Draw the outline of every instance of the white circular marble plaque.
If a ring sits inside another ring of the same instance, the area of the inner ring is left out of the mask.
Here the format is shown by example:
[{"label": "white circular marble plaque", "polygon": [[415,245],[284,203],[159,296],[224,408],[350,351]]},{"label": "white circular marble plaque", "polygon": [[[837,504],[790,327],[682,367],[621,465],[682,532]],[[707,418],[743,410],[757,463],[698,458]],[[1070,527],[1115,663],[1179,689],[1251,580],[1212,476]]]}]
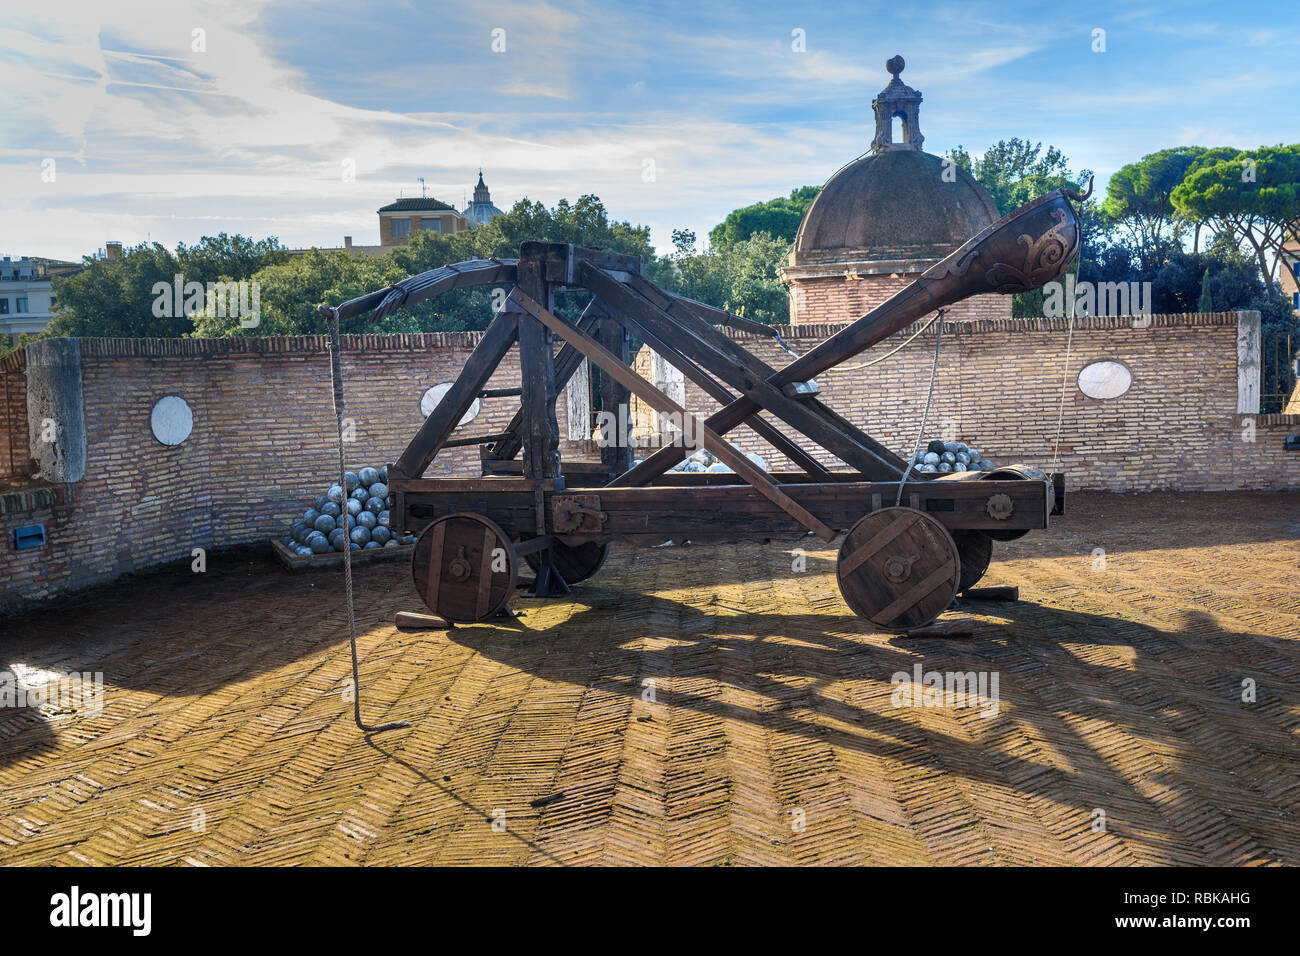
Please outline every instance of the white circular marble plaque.
[{"label": "white circular marble plaque", "polygon": [[1132,378],[1129,369],[1120,363],[1112,361],[1098,361],[1085,366],[1079,374],[1077,382],[1081,392],[1091,398],[1102,400],[1120,397],[1128,391],[1132,383]]},{"label": "white circular marble plaque", "polygon": [[190,407],[185,400],[176,396],[165,396],[157,401],[151,412],[151,428],[154,436],[162,444],[172,446],[181,444],[190,436],[193,426],[193,415]]},{"label": "white circular marble plaque", "polygon": [[[451,383],[442,383],[427,389],[423,395],[420,404],[422,414],[427,418],[434,410],[440,402],[442,398],[451,387]],[[481,399],[475,398],[466,412],[458,423],[457,427],[463,426],[473,420],[479,413],[481,406]]]}]

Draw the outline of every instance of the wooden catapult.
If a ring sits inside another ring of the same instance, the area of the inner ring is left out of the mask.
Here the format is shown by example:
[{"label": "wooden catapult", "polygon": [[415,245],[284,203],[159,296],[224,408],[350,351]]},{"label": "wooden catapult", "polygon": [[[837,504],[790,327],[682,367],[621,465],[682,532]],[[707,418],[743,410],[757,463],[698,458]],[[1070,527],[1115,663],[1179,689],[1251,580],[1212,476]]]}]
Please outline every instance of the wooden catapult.
[{"label": "wooden catapult", "polygon": [[[474,622],[499,614],[515,591],[521,558],[535,571],[532,596],[556,596],[598,571],[614,539],[642,544],[811,533],[829,542],[846,530],[836,566],[840,589],[849,607],[881,630],[904,631],[928,625],[987,570],[993,541],[1017,538],[1063,512],[1064,478],[1019,465],[989,471],[926,476],[824,403],[813,378],[933,312],[974,294],[1030,291],[1061,275],[1080,248],[1079,220],[1071,202],[1086,198],[1063,188],[1043,196],[989,226],[880,306],[779,370],[769,366],[717,327],[722,325],[773,336],[773,329],[666,291],[642,277],[639,257],[550,242],[525,242],[518,260],[474,260],[439,268],[323,311],[336,322],[373,311],[377,317],[455,288],[513,284],[513,289],[458,376],[388,473],[394,531],[420,534],[411,560],[415,588],[432,612],[448,622]],[[683,441],[660,448],[637,464],[626,441],[601,446],[599,461],[560,461],[556,396],[587,359],[601,372],[593,405],[625,421],[631,394],[659,414],[687,424]],[[701,422],[628,366],[631,337],[649,346],[722,407]],[[521,406],[503,433],[453,438],[454,431],[476,399],[519,396]],[[442,448],[480,445],[483,475],[477,478],[423,478]],[[766,472],[724,437],[744,423],[800,470]],[[694,451],[692,438],[732,470],[728,473],[669,471]],[[554,315],[556,292],[579,287],[594,295],[574,323]],[[489,378],[515,344],[519,345],[520,387],[486,389]],[[770,420],[781,422],[848,467],[833,471]]]}]

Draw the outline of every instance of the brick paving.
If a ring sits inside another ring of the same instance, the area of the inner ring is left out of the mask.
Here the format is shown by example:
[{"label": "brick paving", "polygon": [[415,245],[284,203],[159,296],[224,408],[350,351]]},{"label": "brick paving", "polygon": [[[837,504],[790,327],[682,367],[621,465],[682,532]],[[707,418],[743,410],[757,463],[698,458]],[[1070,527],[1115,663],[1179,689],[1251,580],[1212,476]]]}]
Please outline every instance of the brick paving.
[{"label": "brick paving", "polygon": [[[366,739],[354,729],[343,693],[349,666],[337,571],[291,576],[259,554],[214,555],[202,576],[183,566],[115,584],[3,624],[0,668],[105,672],[103,714],[0,711],[0,863],[11,864],[1228,864],[1300,864],[1300,494],[1076,495],[1053,529],[998,547],[985,584],[1019,584],[1022,602],[973,608],[974,637],[919,641],[873,632],[840,602],[830,549],[809,538],[806,572],[792,571],[794,542],[614,551],[602,572],[571,600],[514,602],[524,615],[512,623],[417,634],[395,632],[393,612],[418,608],[405,567],[386,563],[357,569],[364,701],[371,719],[410,719],[414,727]],[[922,670],[997,673],[999,708],[893,707],[892,674]],[[1243,680],[1255,681],[1257,701],[1242,702]]]}]

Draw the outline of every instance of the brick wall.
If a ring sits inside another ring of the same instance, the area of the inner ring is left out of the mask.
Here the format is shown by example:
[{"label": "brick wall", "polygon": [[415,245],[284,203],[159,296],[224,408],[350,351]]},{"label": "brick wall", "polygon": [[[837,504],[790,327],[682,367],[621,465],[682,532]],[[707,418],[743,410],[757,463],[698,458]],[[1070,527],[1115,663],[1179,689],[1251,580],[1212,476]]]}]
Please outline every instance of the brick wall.
[{"label": "brick wall", "polygon": [[[0,608],[190,555],[191,547],[221,547],[277,537],[333,479],[335,453],[327,352],[322,337],[237,340],[84,340],[80,341],[86,432],[86,477],[72,486],[31,482],[0,496]],[[1059,459],[1072,487],[1122,490],[1300,487],[1300,454],[1282,451],[1285,436],[1300,431],[1298,416],[1246,416],[1237,414],[1237,319],[1235,314],[1154,317],[1149,328],[1135,330],[1130,319],[1078,318],[1067,369],[1064,320],[989,320],[946,323],[930,433],[948,432],[979,447],[994,460],[1050,466],[1063,374],[1068,381]],[[423,421],[418,403],[426,387],[453,380],[478,340],[474,333],[348,337],[343,368],[356,439],[347,452],[350,468],[394,461]],[[934,345],[933,329],[881,364],[858,369],[902,340],[879,346],[818,378],[824,400],[897,452],[910,451],[924,402]],[[0,461],[7,465],[10,442],[19,461],[26,461],[27,426],[21,352],[0,361],[10,394]],[[1102,358],[1120,361],[1132,370],[1133,386],[1124,397],[1100,402],[1084,397],[1073,384],[1083,365]],[[152,437],[149,414],[157,399],[170,394],[185,398],[194,412],[194,431],[182,445],[166,447]],[[517,407],[517,399],[490,399],[464,435],[499,432]],[[477,447],[444,451],[430,474],[478,475]],[[807,326],[781,330],[796,351],[805,353],[839,326]],[[44,522],[49,543],[20,553],[13,549],[13,527]],[[730,332],[774,367],[790,359],[772,339]],[[771,467],[790,467],[746,428],[733,435],[744,448],[763,454]],[[517,386],[517,357],[512,351],[488,387]],[[688,383],[685,398],[692,409],[706,414],[716,406]],[[593,445],[561,441],[566,457],[598,457]],[[562,435],[568,433],[563,396],[556,406]],[[636,357],[639,371],[649,367],[648,349]]]},{"label": "brick wall", "polygon": [[[946,322],[926,438],[951,436],[974,445],[996,463],[1025,462],[1047,470],[1052,465],[1063,379],[1066,384],[1057,469],[1067,471],[1069,488],[1127,491],[1300,487],[1300,454],[1283,451],[1285,436],[1300,431],[1300,416],[1238,415],[1237,313],[1152,317],[1148,328],[1135,328],[1132,317],[1076,318],[1066,365],[1068,328],[1065,319],[1016,319]],[[902,334],[817,377],[823,401],[904,457],[913,447],[924,407],[935,343],[933,327],[889,359],[864,369],[907,336]],[[1103,401],[1087,398],[1074,384],[1082,367],[1105,358],[1128,366],[1134,382],[1125,396]],[[801,355],[843,326],[803,326],[781,330],[792,348]],[[769,365],[780,367],[792,358],[771,338],[731,332]],[[773,469],[794,467],[750,430],[744,427],[729,437],[746,450],[758,452]],[[706,415],[717,406],[692,384],[685,386],[688,408]],[[644,428],[650,411],[636,401],[634,417]],[[637,360],[638,371],[649,376],[649,354],[644,350]],[[844,466],[821,450],[816,456],[829,465]]]},{"label": "brick wall", "polygon": [[13,481],[28,474],[29,442],[27,423],[25,362],[25,350],[16,350],[0,360],[0,490]]},{"label": "brick wall", "polygon": [[[840,276],[818,276],[797,279],[789,284],[791,323],[795,326],[850,322],[864,315],[910,284],[917,275],[866,275],[856,278]],[[973,296],[948,307],[946,317],[953,320],[998,319],[1011,319],[1012,296],[987,294]]]},{"label": "brick wall", "polygon": [[[278,537],[336,477],[333,406],[324,337],[214,340],[81,339],[87,454],[86,473],[60,523],[50,506],[17,497],[0,508],[0,577],[5,589],[0,608],[114,578],[122,573],[189,555],[193,547],[217,548]],[[427,387],[454,380],[479,337],[471,332],[424,335],[345,337],[343,369],[349,418],[355,421],[355,441],[348,449],[349,469],[395,461],[424,420],[418,404]],[[181,396],[191,407],[194,420],[192,435],[179,446],[164,446],[153,437],[149,416],[155,401],[166,395]],[[502,432],[518,405],[518,398],[484,399],[482,412],[458,434],[470,435]],[[477,446],[442,451],[429,474],[465,476],[479,475]],[[13,528],[45,522],[49,544],[19,553],[13,546]],[[487,387],[518,386],[517,351],[511,351]],[[563,455],[597,458],[593,444],[563,441]],[[556,408],[562,435],[567,425],[563,395]],[[26,409],[16,430],[26,441]]]}]

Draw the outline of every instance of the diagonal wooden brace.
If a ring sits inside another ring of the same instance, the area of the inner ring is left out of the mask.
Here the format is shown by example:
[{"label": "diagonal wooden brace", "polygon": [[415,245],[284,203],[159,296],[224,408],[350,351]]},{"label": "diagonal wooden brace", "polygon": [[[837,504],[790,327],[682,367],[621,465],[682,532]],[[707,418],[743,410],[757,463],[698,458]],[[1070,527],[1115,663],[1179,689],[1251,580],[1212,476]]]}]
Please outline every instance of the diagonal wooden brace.
[{"label": "diagonal wooden brace", "polygon": [[518,331],[518,314],[507,307],[496,316],[456,379],[392,468],[394,478],[420,478],[460,421],[516,339]]},{"label": "diagonal wooden brace", "polygon": [[[684,426],[690,414],[662,392],[635,373],[592,337],[562,321],[517,288],[512,291],[510,298],[531,315],[585,355],[588,359],[660,413],[680,416]],[[829,542],[837,533],[787,495],[744,455],[710,429],[701,426],[701,438],[706,448],[765,497],[783,510],[801,525]]]}]

